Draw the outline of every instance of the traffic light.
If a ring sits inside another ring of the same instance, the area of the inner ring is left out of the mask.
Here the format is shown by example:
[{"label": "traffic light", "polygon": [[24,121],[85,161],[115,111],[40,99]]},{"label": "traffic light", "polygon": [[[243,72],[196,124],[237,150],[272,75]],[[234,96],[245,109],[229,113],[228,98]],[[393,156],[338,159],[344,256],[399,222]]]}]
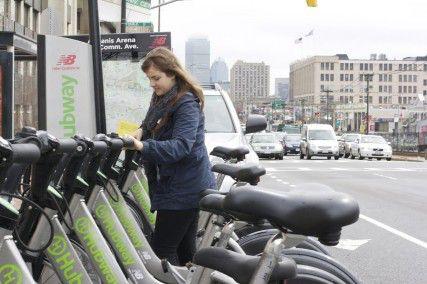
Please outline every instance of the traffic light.
[{"label": "traffic light", "polygon": [[307,5],[310,7],[317,7],[317,0],[306,0]]}]

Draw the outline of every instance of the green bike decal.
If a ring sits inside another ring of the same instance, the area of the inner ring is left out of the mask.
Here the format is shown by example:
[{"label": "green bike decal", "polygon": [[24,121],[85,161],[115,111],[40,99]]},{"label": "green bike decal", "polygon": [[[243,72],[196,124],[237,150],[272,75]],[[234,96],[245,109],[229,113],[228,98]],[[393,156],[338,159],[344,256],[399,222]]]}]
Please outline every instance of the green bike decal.
[{"label": "green bike decal", "polygon": [[58,265],[64,276],[67,283],[74,284],[78,284],[82,283],[82,273],[77,273],[79,272],[74,271],[75,267],[75,262],[70,251],[66,241],[64,237],[59,235],[55,235],[51,244],[48,248],[47,252],[53,261]]},{"label": "green bike decal", "polygon": [[130,186],[130,190],[135,199],[143,210],[150,223],[150,224],[154,225],[156,220],[156,213],[154,213],[150,211],[151,207],[151,204],[148,193],[148,185],[144,186],[140,183],[138,182]]},{"label": "green bike decal", "polygon": [[96,216],[102,223],[105,229],[105,233],[108,235],[122,257],[124,266],[135,264],[135,261],[124,243],[123,238],[114,228],[114,221],[105,204],[101,204],[96,207],[95,212]]},{"label": "green bike decal", "polygon": [[109,266],[107,262],[104,254],[97,245],[95,236],[94,236],[89,218],[85,217],[81,217],[77,219],[76,218],[75,223],[76,231],[82,235],[83,240],[89,249],[89,250],[101,271],[102,274],[108,283],[119,283],[115,276],[114,272]]},{"label": "green bike decal", "polygon": [[5,263],[7,264],[0,265],[0,283],[5,284],[22,284],[23,282],[23,277],[22,272],[19,267],[20,266],[10,263]]},{"label": "green bike decal", "polygon": [[116,202],[110,198],[109,199],[110,204],[115,212],[118,218],[128,235],[133,245],[136,249],[140,249],[144,248],[144,244],[137,230],[134,226],[132,222],[127,213],[128,213],[124,207],[125,206],[127,206],[123,198],[120,193],[119,197],[119,201]]}]

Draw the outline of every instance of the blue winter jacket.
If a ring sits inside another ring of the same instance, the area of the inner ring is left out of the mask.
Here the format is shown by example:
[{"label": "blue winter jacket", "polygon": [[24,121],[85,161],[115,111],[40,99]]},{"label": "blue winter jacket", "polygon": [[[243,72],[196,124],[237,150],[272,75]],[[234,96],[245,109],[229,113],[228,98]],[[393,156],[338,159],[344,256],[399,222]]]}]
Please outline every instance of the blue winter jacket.
[{"label": "blue winter jacket", "polygon": [[198,97],[190,93],[186,93],[173,107],[169,121],[157,132],[154,139],[148,139],[143,142],[142,157],[145,162],[147,178],[149,183],[152,205],[151,210],[181,210],[198,208],[199,196],[200,191],[215,187],[215,179],[212,172],[207,150],[204,143],[204,115],[200,107]]}]

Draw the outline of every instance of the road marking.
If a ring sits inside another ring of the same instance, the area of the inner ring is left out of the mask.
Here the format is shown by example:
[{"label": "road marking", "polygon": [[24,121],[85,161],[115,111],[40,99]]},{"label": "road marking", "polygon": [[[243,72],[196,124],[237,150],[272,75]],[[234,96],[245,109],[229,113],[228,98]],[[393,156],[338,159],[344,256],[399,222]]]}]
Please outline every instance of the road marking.
[{"label": "road marking", "polygon": [[347,171],[350,169],[343,168],[333,167],[329,169],[332,169],[330,170],[341,171]]},{"label": "road marking", "polygon": [[288,185],[289,185],[289,182],[283,181],[282,182],[283,184]]},{"label": "road marking", "polygon": [[412,172],[416,170],[413,169],[401,168],[396,168],[397,170],[404,171]]},{"label": "road marking", "polygon": [[280,182],[284,182],[283,181],[282,179],[276,179],[276,181]]},{"label": "road marking", "polygon": [[297,169],[300,169],[298,170],[305,171],[310,171],[310,168],[306,167],[301,167]]},{"label": "road marking", "polygon": [[397,180],[397,178],[387,176],[379,174],[373,174],[373,175],[385,178],[393,180]]},{"label": "road marking", "polygon": [[266,168],[266,172],[274,172],[278,170],[275,168]]},{"label": "road marking", "polygon": [[296,185],[291,184],[288,186],[292,187],[296,187]]},{"label": "road marking", "polygon": [[360,213],[359,218],[369,222],[379,227],[396,235],[411,242],[424,248],[427,249],[427,243],[411,236],[405,233],[391,227],[387,225],[369,217],[362,214],[361,215]]},{"label": "road marking", "polygon": [[347,239],[341,239],[338,244],[338,245],[335,246],[335,248],[343,249],[353,251],[370,241],[370,239],[355,240]]},{"label": "road marking", "polygon": [[364,168],[365,170],[370,171],[382,171],[386,169],[374,168]]},{"label": "road marking", "polygon": [[274,179],[276,179],[276,176],[272,175],[270,177]]}]

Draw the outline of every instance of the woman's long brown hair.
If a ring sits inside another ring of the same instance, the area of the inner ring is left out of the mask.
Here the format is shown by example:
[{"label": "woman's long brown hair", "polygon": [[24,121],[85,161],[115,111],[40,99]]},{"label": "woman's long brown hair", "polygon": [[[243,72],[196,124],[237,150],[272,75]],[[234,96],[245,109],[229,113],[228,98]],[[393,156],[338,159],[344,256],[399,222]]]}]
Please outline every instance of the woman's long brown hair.
[{"label": "woman's long brown hair", "polygon": [[[146,57],[145,57],[141,67],[144,72],[147,72],[150,67],[154,67],[165,73],[169,76],[174,76],[178,86],[178,95],[171,101],[170,105],[172,106],[182,97],[187,93],[185,92],[190,92],[197,96],[200,102],[201,110],[204,106],[204,97],[202,89],[200,85],[196,83],[189,73],[184,69],[177,58],[169,49],[162,47],[158,47],[149,52]],[[169,117],[165,117],[165,119],[162,119],[161,123],[155,127],[154,132],[160,129],[168,121]]]}]

